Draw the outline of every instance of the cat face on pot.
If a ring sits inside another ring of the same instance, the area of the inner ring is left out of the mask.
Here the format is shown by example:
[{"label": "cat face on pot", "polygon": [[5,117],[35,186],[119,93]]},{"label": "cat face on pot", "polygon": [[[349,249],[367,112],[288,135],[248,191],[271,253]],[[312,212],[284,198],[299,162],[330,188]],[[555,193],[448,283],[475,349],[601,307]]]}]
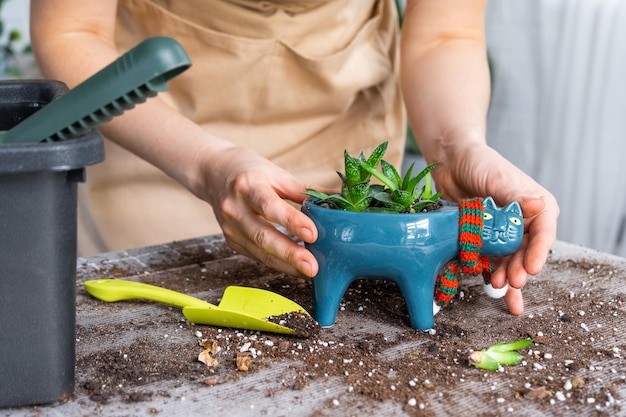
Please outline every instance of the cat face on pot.
[{"label": "cat face on pot", "polygon": [[508,255],[516,251],[521,244],[524,231],[522,209],[517,201],[512,202],[501,208],[497,207],[492,197],[486,197],[483,201],[484,210],[482,235],[483,243],[481,254],[487,256],[500,257]]}]

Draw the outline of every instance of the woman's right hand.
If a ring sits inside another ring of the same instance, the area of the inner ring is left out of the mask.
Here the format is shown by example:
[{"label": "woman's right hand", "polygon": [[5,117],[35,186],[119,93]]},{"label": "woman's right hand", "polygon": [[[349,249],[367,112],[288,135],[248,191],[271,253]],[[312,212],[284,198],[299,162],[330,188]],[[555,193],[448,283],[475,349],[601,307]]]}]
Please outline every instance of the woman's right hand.
[{"label": "woman's right hand", "polygon": [[216,152],[214,147],[208,147],[197,154],[194,164],[197,175],[191,190],[198,196],[211,204],[229,246],[235,251],[258,260],[271,268],[291,274],[312,277],[317,274],[318,266],[315,258],[309,251],[276,228],[278,224],[302,241],[312,243],[317,239],[317,230],[311,219],[305,215],[292,203],[301,204],[306,197],[303,193],[308,186],[283,169],[274,164],[250,149],[229,145]]}]

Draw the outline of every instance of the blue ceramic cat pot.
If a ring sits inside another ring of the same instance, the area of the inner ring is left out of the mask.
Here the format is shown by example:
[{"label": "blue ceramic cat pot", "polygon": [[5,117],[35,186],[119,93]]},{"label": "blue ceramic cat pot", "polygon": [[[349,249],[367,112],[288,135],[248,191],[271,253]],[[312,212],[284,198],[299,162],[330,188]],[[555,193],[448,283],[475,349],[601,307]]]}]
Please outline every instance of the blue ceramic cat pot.
[{"label": "blue ceramic cat pot", "polygon": [[375,279],[395,282],[403,295],[407,306],[411,327],[424,330],[434,328],[434,299],[436,291],[446,296],[445,286],[447,277],[441,278],[441,272],[448,265],[453,265],[466,243],[461,239],[468,230],[483,242],[472,243],[481,257],[500,257],[512,254],[519,248],[523,237],[523,219],[521,209],[516,201],[503,208],[497,208],[492,198],[478,199],[480,207],[478,214],[482,224],[464,224],[462,205],[440,200],[441,206],[435,210],[424,212],[406,213],[354,212],[321,206],[316,198],[310,196],[303,204],[302,211],[314,221],[319,235],[317,241],[305,246],[313,253],[319,264],[319,272],[313,280],[315,319],[324,327],[330,327],[335,323],[341,300],[346,290],[353,281],[360,279]]}]

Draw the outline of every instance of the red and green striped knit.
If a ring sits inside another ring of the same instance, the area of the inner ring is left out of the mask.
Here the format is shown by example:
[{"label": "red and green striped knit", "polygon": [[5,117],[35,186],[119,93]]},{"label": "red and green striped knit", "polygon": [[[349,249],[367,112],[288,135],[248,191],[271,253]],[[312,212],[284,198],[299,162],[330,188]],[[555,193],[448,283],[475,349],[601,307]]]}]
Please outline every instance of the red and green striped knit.
[{"label": "red and green striped knit", "polygon": [[482,274],[485,283],[489,283],[493,269],[489,262],[487,257],[479,255],[482,244],[482,236],[484,209],[482,197],[463,201],[459,205],[459,259],[450,262],[439,272],[435,286],[435,303],[442,307],[447,306],[458,290],[458,280],[459,270],[470,275],[477,275]]}]

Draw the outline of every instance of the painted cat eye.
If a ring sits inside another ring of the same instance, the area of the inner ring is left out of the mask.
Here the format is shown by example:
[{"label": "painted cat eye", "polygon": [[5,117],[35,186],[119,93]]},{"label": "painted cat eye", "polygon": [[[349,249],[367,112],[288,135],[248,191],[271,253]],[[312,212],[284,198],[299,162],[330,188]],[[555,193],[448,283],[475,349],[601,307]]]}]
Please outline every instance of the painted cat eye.
[{"label": "painted cat eye", "polygon": [[518,227],[522,223],[520,219],[516,217],[510,217],[509,219],[514,225],[518,225]]},{"label": "painted cat eye", "polygon": [[486,220],[491,220],[493,217],[493,215],[489,213],[484,212],[483,219]]}]

